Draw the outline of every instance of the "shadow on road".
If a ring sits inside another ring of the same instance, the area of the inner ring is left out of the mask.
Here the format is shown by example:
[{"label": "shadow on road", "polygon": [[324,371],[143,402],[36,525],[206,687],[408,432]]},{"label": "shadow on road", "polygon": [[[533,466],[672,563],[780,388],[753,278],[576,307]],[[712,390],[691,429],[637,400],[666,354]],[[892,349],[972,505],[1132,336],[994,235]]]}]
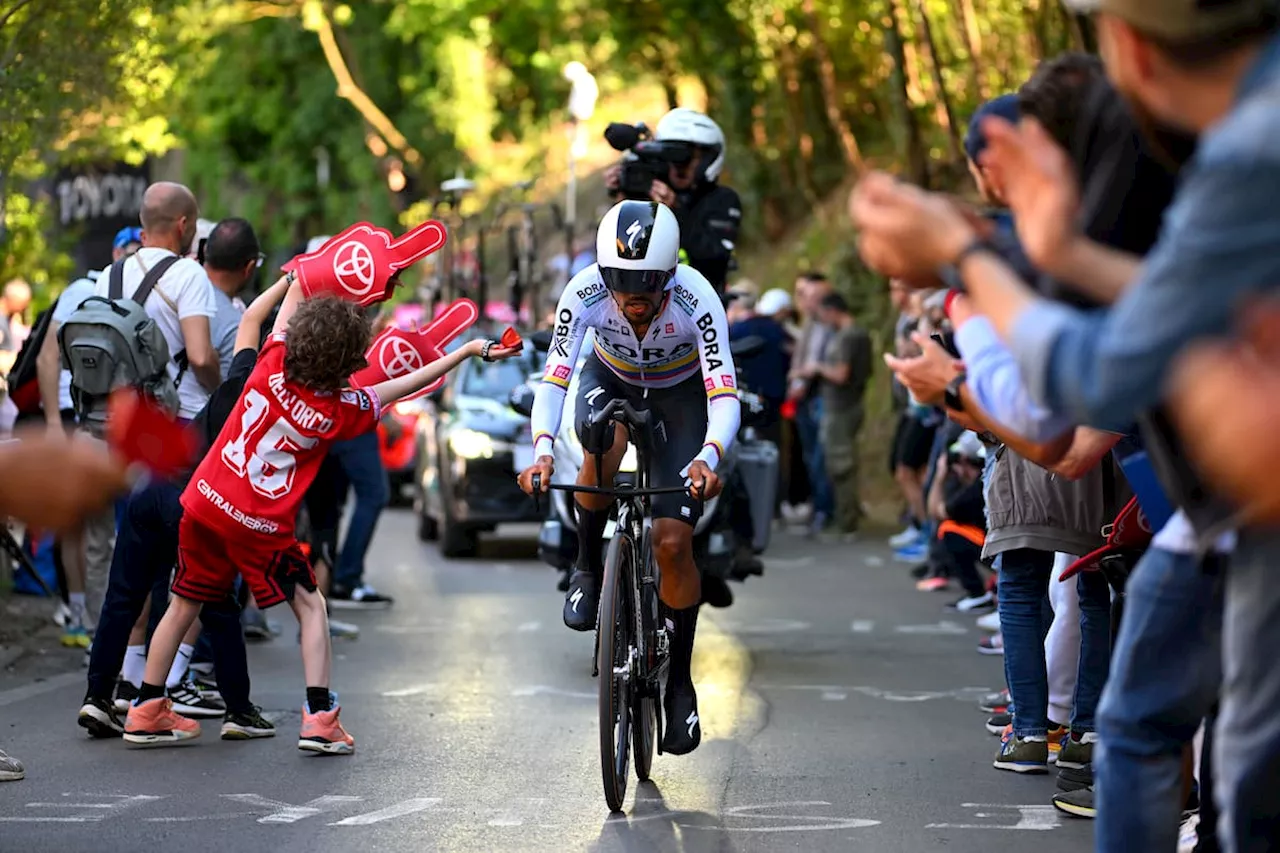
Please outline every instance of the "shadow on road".
[{"label": "shadow on road", "polygon": [[[600,837],[589,849],[595,853],[650,853],[657,850],[673,853],[691,853],[714,850],[718,853],[731,853],[735,849],[723,831],[723,825],[717,817],[706,812],[688,811],[673,811],[669,809],[658,786],[652,782],[639,783],[631,813],[610,815],[602,825]],[[694,827],[700,832],[687,832]]]}]

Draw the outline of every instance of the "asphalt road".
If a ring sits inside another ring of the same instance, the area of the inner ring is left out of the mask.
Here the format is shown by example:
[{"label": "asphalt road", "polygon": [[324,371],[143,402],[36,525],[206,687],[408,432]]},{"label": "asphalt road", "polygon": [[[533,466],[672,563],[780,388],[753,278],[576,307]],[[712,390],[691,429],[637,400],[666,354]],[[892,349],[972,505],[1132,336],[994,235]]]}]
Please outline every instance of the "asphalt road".
[{"label": "asphalt road", "polygon": [[765,576],[734,587],[739,599],[730,610],[703,611],[694,666],[704,730],[703,746],[689,757],[656,757],[652,785],[630,784],[626,815],[609,816],[601,790],[590,638],[563,629],[554,572],[528,559],[530,541],[509,538],[489,543],[477,561],[447,561],[414,539],[410,515],[392,511],[383,518],[375,544],[369,580],[399,599],[391,611],[340,614],[363,627],[360,640],[335,644],[335,685],[358,750],[348,758],[307,757],[294,748],[304,688],[291,615],[279,610],[286,634],[250,650],[255,699],[278,721],[280,737],[246,743],[219,741],[216,721],[206,722],[201,740],[174,750],[129,750],[120,742],[90,742],[74,722],[84,684],[81,670],[35,680],[22,668],[0,677],[0,745],[27,762],[27,780],[0,785],[0,851],[134,851],[143,849],[289,851],[699,851],[875,851],[981,853],[1034,846],[1038,853],[1090,850],[1090,824],[1059,816],[1050,804],[1053,777],[1028,778],[992,769],[997,740],[986,733],[974,699],[1001,684],[1000,660],[976,655],[973,619],[945,612],[946,595],[918,593],[881,544],[835,545],[776,535]]}]

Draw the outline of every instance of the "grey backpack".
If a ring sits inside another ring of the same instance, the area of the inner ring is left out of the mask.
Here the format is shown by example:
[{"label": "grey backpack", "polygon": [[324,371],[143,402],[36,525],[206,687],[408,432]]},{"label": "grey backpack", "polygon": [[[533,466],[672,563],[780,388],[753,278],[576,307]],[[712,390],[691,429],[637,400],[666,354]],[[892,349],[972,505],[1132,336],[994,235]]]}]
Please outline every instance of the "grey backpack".
[{"label": "grey backpack", "polygon": [[71,395],[74,409],[81,423],[98,427],[105,425],[110,392],[121,387],[133,387],[151,397],[172,413],[180,409],[176,390],[186,366],[185,351],[174,358],[180,368],[177,379],[171,379],[167,371],[170,358],[167,342],[157,324],[144,310],[146,300],[167,270],[179,259],[169,255],[147,272],[137,291],[131,297],[123,298],[123,267],[128,258],[115,262],[110,271],[108,297],[94,296],[83,301],[59,328],[58,335],[63,367],[71,371]]}]

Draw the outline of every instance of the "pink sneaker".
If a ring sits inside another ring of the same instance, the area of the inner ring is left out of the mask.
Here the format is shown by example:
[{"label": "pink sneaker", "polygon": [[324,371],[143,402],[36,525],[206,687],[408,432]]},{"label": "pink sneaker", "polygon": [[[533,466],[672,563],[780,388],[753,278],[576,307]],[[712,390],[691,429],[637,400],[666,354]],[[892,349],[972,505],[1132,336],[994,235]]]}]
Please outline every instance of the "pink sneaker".
[{"label": "pink sneaker", "polygon": [[141,746],[160,746],[173,745],[200,737],[201,727],[197,721],[180,715],[173,711],[173,701],[166,696],[129,706],[123,736],[126,742]]},{"label": "pink sneaker", "polygon": [[916,585],[916,589],[922,591],[941,591],[946,590],[949,586],[949,580],[941,577],[933,577],[921,580]]},{"label": "pink sneaker", "polygon": [[340,708],[336,706],[327,711],[311,713],[305,705],[303,711],[303,720],[298,745],[300,750],[333,755],[354,753],[354,740],[345,730],[338,719]]}]

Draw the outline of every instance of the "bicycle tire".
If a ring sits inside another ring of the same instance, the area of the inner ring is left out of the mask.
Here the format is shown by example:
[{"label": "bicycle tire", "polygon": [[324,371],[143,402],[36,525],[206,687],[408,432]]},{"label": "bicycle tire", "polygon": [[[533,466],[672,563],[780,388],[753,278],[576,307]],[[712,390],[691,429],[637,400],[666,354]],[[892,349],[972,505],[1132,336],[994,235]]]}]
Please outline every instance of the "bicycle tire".
[{"label": "bicycle tire", "polygon": [[[653,695],[638,695],[639,691],[633,691],[632,728],[632,747],[636,776],[641,783],[649,781],[656,744],[657,704]],[[651,671],[650,663],[658,661],[656,648],[658,621],[662,618],[657,599],[658,592],[656,586],[646,587],[641,581],[648,571],[637,572],[636,582],[631,585],[636,595],[637,631],[644,637],[645,649],[651,652],[651,660],[641,663],[642,674],[647,678]],[[641,564],[646,570],[650,567],[653,556],[649,535],[646,530],[644,546],[641,550]]]},{"label": "bicycle tire", "polygon": [[633,686],[631,669],[619,677],[614,670],[628,664],[635,626],[631,597],[628,591],[634,559],[634,548],[627,533],[618,530],[611,541],[605,558],[600,600],[597,660],[599,672],[599,720],[602,779],[606,802],[612,812],[621,812],[628,782]]}]

